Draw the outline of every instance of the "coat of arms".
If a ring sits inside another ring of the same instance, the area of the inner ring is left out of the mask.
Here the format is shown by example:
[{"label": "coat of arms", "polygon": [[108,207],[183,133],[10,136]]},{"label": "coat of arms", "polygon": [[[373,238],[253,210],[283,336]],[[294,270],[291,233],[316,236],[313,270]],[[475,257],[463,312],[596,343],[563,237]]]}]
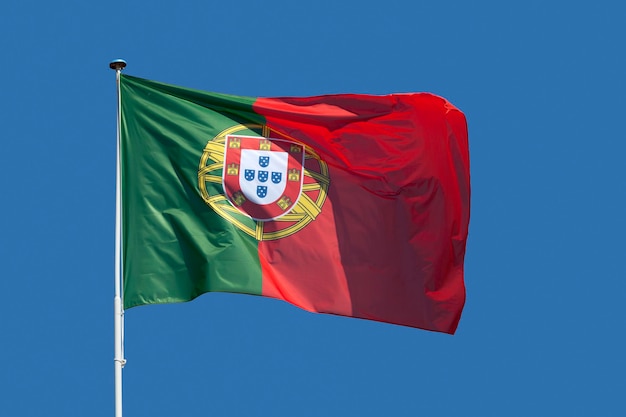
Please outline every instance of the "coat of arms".
[{"label": "coat of arms", "polygon": [[[327,198],[330,181],[328,166],[313,149],[266,125],[247,124],[230,126],[209,140],[201,156],[198,171],[198,186],[203,199],[217,214],[248,235],[262,241],[281,239],[297,233],[317,218]],[[257,132],[260,136],[249,136]]]}]

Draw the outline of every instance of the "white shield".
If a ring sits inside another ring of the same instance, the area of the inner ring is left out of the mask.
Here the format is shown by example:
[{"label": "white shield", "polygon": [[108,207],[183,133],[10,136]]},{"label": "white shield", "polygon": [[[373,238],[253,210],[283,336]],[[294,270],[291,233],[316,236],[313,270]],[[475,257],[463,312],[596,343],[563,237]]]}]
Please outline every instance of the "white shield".
[{"label": "white shield", "polygon": [[265,205],[270,204],[278,200],[283,194],[286,188],[288,161],[288,152],[269,151],[249,149],[241,149],[241,168],[239,174],[239,178],[241,190],[247,199],[256,204],[261,205]]}]

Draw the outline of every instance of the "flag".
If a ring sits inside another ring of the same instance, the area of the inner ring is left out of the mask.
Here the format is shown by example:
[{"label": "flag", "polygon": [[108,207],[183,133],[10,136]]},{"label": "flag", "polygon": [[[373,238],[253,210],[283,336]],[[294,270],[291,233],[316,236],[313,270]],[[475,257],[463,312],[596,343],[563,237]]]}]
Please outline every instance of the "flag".
[{"label": "flag", "polygon": [[123,242],[123,307],[189,301],[206,292],[245,293],[283,300],[308,311],[367,319],[454,334],[465,302],[463,269],[469,218],[470,191],[467,128],[464,114],[440,96],[424,93],[377,95],[343,94],[294,98],[254,98],[205,92],[123,75],[121,79],[121,147]]}]

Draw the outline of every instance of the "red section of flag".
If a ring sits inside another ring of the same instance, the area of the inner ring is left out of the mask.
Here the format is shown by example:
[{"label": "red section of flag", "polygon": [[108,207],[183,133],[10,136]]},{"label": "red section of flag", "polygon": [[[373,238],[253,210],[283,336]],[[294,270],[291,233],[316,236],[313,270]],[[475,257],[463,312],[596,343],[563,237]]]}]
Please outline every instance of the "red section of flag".
[{"label": "red section of flag", "polygon": [[464,115],[444,99],[430,94],[402,94],[384,96],[342,95],[301,98],[259,99],[254,106],[255,111],[265,116],[270,129],[313,148],[328,166],[331,181],[326,202],[316,219],[297,233],[282,239],[260,242],[259,253],[263,270],[263,295],[282,299],[308,310],[376,320],[443,332],[455,333],[465,300],[463,265],[468,228],[470,195],[467,129]]}]

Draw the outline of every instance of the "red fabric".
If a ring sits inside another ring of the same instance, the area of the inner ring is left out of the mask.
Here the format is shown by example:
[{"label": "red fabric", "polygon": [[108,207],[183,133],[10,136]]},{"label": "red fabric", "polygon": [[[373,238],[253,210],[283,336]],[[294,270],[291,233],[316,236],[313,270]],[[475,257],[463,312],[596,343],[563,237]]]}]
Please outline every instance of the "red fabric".
[{"label": "red fabric", "polygon": [[465,300],[463,267],[469,219],[470,194],[467,128],[463,114],[444,99],[430,94],[400,94],[387,96],[343,95],[296,98],[259,99],[254,106],[256,112],[265,116],[268,126],[279,134],[272,135],[298,141],[314,149],[329,168],[330,182],[328,197],[316,219],[297,233],[282,239],[259,242],[259,253],[263,270],[263,294],[287,301],[307,310],[362,318],[451,333],[456,331]]}]

